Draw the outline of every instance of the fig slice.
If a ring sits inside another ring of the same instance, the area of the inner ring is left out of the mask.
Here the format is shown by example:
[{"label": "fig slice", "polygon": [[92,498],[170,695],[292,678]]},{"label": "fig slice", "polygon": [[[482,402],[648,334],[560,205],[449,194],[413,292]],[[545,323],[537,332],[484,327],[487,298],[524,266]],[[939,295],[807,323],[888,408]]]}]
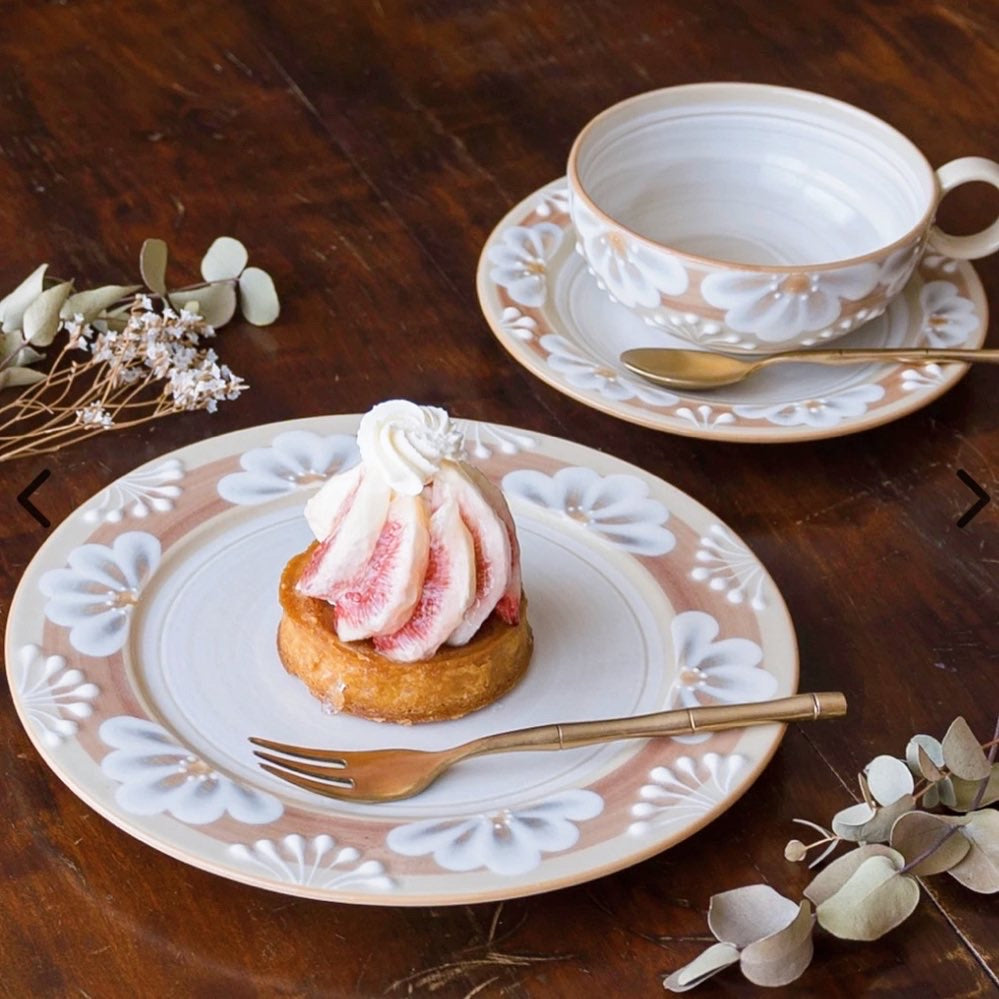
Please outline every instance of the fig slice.
[{"label": "fig slice", "polygon": [[513,518],[506,500],[500,488],[473,466],[463,465],[463,469],[468,473],[472,481],[479,489],[483,497],[505,526],[509,542],[510,562],[505,589],[496,605],[496,613],[506,624],[515,625],[519,622],[522,591],[522,581],[520,557],[520,549]]},{"label": "fig slice", "polygon": [[361,474],[359,483],[347,505],[342,508],[333,525],[330,533],[315,550],[299,581],[297,588],[301,593],[336,603],[343,591],[343,587],[357,576],[371,558],[388,513],[391,491],[382,477],[376,473],[366,472]]},{"label": "fig slice", "polygon": [[483,497],[479,484],[472,480],[463,467],[453,462],[444,462],[439,470],[437,481],[455,497],[462,519],[472,538],[475,560],[476,589],[472,603],[459,624],[446,640],[449,645],[462,646],[472,639],[505,592],[509,576],[511,561],[510,542],[506,527],[488,501]]},{"label": "fig slice", "polygon": [[474,547],[471,535],[462,520],[458,505],[453,495],[447,495],[430,517],[430,540],[428,564],[421,595],[411,616],[402,627],[392,634],[374,637],[372,641],[376,649],[388,658],[400,662],[413,662],[430,658],[459,624],[475,597],[475,576]]},{"label": "fig slice", "polygon": [[333,533],[354,498],[362,477],[362,465],[358,464],[351,468],[328,479],[316,493],[306,503],[304,513],[307,522],[317,540],[322,541]]},{"label": "fig slice", "polygon": [[356,577],[343,585],[343,590],[335,606],[335,623],[338,636],[342,641],[353,641],[396,631],[409,619],[419,598],[427,569],[429,553],[429,537],[427,505],[422,496],[395,495],[369,561]]}]

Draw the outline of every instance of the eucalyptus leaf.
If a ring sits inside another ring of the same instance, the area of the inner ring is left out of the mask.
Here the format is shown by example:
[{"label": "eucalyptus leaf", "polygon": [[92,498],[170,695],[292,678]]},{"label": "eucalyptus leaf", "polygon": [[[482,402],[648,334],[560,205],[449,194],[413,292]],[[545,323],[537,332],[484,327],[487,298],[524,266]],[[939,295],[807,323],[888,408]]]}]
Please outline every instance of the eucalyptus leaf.
[{"label": "eucalyptus leaf", "polygon": [[0,389],[11,387],[26,386],[41,381],[46,377],[43,372],[23,367],[11,366],[0,371]]},{"label": "eucalyptus leaf", "polygon": [[665,989],[678,993],[691,990],[715,974],[739,961],[739,950],[727,943],[715,943],[691,962],[671,974],[663,982]]},{"label": "eucalyptus leaf", "polygon": [[268,273],[257,267],[247,267],[239,277],[240,305],[243,314],[247,321],[256,326],[266,326],[274,322],[280,314],[280,304],[273,281]]},{"label": "eucalyptus leaf", "polygon": [[165,276],[168,257],[168,251],[167,244],[162,240],[154,238],[145,239],[140,251],[140,272],[147,287],[161,296],[166,294],[166,281]]},{"label": "eucalyptus leaf", "polygon": [[718,940],[743,948],[788,926],[798,914],[798,905],[791,900],[781,895],[768,885],[757,884],[734,889],[712,896],[709,906],[708,919],[709,928]]},{"label": "eucalyptus leaf", "polygon": [[947,872],[966,887],[978,893],[989,894],[999,892],[999,811],[987,807],[969,814],[967,824],[963,826],[962,833],[970,843],[970,849],[961,861]]},{"label": "eucalyptus leaf", "polygon": [[803,893],[814,905],[818,906],[839,891],[865,860],[875,856],[886,856],[897,860],[901,867],[905,862],[901,854],[882,844],[867,844],[856,848],[832,861],[806,887]]},{"label": "eucalyptus leaf", "polygon": [[25,341],[21,333],[15,329],[6,333],[0,332],[0,362],[15,355],[21,351],[25,345]]},{"label": "eucalyptus leaf", "polygon": [[958,864],[968,852],[971,846],[970,842],[961,832],[951,833],[955,825],[966,823],[969,819],[941,816],[917,810],[902,815],[895,823],[891,832],[891,846],[903,855],[907,866],[932,848],[932,853],[908,871],[914,876],[927,876],[944,872]]},{"label": "eucalyptus leaf", "polygon": [[854,843],[860,840],[860,832],[870,821],[876,817],[877,810],[863,802],[847,807],[834,814],[832,821],[832,830],[837,835]]},{"label": "eucalyptus leaf", "polygon": [[887,841],[893,824],[899,816],[915,807],[915,799],[910,793],[889,805],[872,809],[862,803],[843,810],[834,816],[832,824],[834,832],[843,838],[857,843],[875,843]]},{"label": "eucalyptus leaf", "polygon": [[28,342],[36,346],[43,347],[50,345],[60,327],[60,310],[72,291],[72,282],[66,281],[53,286],[42,292],[26,309],[23,316],[23,333]]},{"label": "eucalyptus leaf", "polygon": [[979,800],[978,795],[982,782],[963,780],[957,777],[951,777],[940,783],[941,799],[946,806],[956,811],[966,812],[974,808],[984,807],[999,801],[999,761],[992,764],[990,774],[985,786],[985,790]]},{"label": "eucalyptus leaf", "polygon": [[813,939],[812,935],[815,919],[810,903],[806,900],[800,903],[794,919],[784,928],[745,947],[740,955],[740,969],[747,979],[757,985],[768,987],[779,987],[794,981],[806,970],[813,957]]},{"label": "eucalyptus leaf", "polygon": [[913,776],[905,762],[888,755],[880,755],[871,761],[864,771],[871,794],[878,803],[883,806],[891,805],[904,796],[911,795],[914,789]]},{"label": "eucalyptus leaf", "polygon": [[816,908],[819,925],[841,939],[868,941],[879,938],[905,920],[919,904],[920,890],[915,878],[898,873],[900,864],[892,856],[871,856],[864,860],[840,889]]},{"label": "eucalyptus leaf", "polygon": [[211,327],[218,328],[230,321],[236,310],[237,298],[233,282],[224,281],[186,292],[175,292],[170,295],[170,303],[179,309],[186,308],[202,316]]},{"label": "eucalyptus leaf", "polygon": [[96,318],[107,309],[121,300],[132,295],[141,289],[140,285],[121,286],[117,285],[109,285],[71,295],[64,304],[60,312],[62,319],[69,319],[77,315],[82,315],[84,321],[89,322]]},{"label": "eucalyptus leaf", "polygon": [[26,278],[11,292],[0,301],[0,327],[4,333],[21,329],[24,313],[28,307],[44,290],[44,278],[48,264],[42,264]]},{"label": "eucalyptus leaf", "polygon": [[951,773],[964,780],[982,780],[990,775],[990,765],[986,755],[974,734],[963,717],[958,717],[951,724],[942,742],[944,762]]},{"label": "eucalyptus leaf", "polygon": [[946,774],[934,761],[922,746],[917,746],[917,765],[919,774],[925,779],[932,783],[938,782],[944,778]]},{"label": "eucalyptus leaf", "polygon": [[920,766],[919,753],[920,748],[938,769],[944,766],[943,750],[940,741],[933,737],[925,734],[918,734],[912,737],[906,747],[906,762],[915,777],[926,777],[927,775]]},{"label": "eucalyptus leaf", "polygon": [[241,242],[231,237],[221,236],[213,242],[201,263],[201,273],[205,281],[212,282],[238,278],[248,263],[248,252]]}]

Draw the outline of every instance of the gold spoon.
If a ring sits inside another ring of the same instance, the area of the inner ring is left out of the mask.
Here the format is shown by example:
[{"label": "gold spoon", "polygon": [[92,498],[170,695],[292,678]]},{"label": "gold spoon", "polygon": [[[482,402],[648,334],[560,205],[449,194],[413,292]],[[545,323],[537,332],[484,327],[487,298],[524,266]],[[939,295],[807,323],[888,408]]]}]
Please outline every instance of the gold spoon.
[{"label": "gold spoon", "polygon": [[999,349],[938,349],[930,348],[908,349],[885,348],[877,349],[848,349],[798,350],[760,357],[740,357],[706,351],[663,348],[641,348],[624,351],[620,356],[621,362],[630,370],[652,381],[672,388],[687,389],[710,389],[737,383],[764,366],[782,362],[802,362],[830,364],[846,364],[868,362],[895,362],[913,364],[971,362],[999,363]]}]

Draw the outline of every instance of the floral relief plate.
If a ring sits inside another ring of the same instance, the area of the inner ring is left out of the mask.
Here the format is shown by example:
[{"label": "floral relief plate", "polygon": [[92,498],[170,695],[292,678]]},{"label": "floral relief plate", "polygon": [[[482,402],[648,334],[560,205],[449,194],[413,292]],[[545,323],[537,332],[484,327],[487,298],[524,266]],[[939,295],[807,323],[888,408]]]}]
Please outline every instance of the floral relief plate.
[{"label": "floral relief plate", "polygon": [[[494,334],[518,362],[551,386],[586,405],[634,423],[669,432],[708,439],[753,442],[799,441],[844,435],[884,424],[916,411],[951,388],[967,370],[967,365],[926,365],[874,364],[831,366],[786,363],[765,369],[739,385],[699,392],[666,390],[631,374],[619,361],[620,352],[637,346],[690,347],[690,342],[641,320],[609,296],[575,250],[576,239],[568,214],[568,189],[563,178],[532,194],[506,215],[487,240],[480,257],[477,279],[479,301]],[[838,347],[980,347],[987,333],[987,306],[982,285],[970,264],[927,254],[904,289],[885,312],[834,343]],[[618,277],[622,281],[644,282],[640,261],[623,261]],[[705,347],[725,350],[724,341],[703,342]],[[759,294],[770,290],[763,275]]]},{"label": "floral relief plate", "polygon": [[277,583],[283,564],[310,541],[301,507],[322,480],[357,461],[356,416],[332,416],[264,426],[200,442],[139,468],[84,504],[52,533],[25,572],[10,609],[6,640],[7,675],[16,709],[39,754],[76,794],[115,824],[164,853],[231,879],[299,896],[367,904],[420,905],[486,901],[550,890],[613,872],[677,843],[720,814],[751,785],[778,746],[784,728],[776,725],[684,738],[621,742],[564,751],[498,754],[465,761],[416,798],[378,805],[337,802],[308,794],[260,770],[249,736],[344,749],[395,746],[436,749],[496,731],[558,721],[640,714],[675,706],[763,699],[794,693],[797,681],[797,644],[783,599],[757,558],[717,517],[669,484],[610,456],[558,439],[491,424],[463,422],[469,454],[507,494],[516,519],[536,647],[528,673],[516,689],[492,706],[458,721],[404,728],[330,713],[283,669],[276,653]]}]

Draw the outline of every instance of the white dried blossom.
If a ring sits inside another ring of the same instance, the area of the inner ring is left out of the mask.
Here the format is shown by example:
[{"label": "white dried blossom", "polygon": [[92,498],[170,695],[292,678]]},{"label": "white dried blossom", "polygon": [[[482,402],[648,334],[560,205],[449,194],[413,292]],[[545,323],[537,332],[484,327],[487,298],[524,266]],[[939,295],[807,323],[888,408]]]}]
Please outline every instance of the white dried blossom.
[{"label": "white dried blossom", "polygon": [[75,411],[75,423],[87,427],[96,427],[107,429],[113,426],[112,416],[107,412],[99,402],[94,401]]},{"label": "white dried blossom", "polygon": [[69,320],[64,321],[63,326],[68,335],[67,345],[69,349],[88,349],[88,339],[92,331],[81,313],[77,313]]}]

